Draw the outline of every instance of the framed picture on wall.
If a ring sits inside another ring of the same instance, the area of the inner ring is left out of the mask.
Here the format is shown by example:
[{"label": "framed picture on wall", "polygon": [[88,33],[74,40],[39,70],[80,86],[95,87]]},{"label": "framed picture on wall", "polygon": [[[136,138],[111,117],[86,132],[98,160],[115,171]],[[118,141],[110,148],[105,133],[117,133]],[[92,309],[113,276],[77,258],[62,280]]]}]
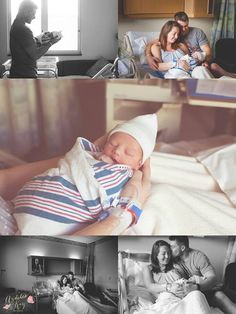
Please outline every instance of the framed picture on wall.
[{"label": "framed picture on wall", "polygon": [[28,256],[28,273],[29,275],[40,276],[45,275],[45,258],[41,256]]}]

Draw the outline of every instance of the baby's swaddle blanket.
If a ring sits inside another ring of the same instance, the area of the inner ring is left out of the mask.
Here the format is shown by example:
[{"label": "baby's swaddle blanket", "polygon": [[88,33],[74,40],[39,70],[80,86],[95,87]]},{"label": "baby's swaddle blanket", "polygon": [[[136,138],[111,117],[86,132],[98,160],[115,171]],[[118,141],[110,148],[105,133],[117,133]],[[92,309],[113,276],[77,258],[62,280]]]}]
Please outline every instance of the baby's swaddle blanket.
[{"label": "baby's swaddle blanket", "polygon": [[14,216],[17,222],[20,234],[67,234],[84,227],[84,223],[90,222],[97,218],[102,209],[109,208],[119,195],[121,190],[128,180],[132,175],[132,171],[130,167],[124,165],[116,164],[112,165],[96,159],[99,150],[94,144],[83,138],[78,138],[74,146],[59,163],[58,168],[53,168],[40,175],[35,177],[24,186],[13,201],[15,207],[14,212]]},{"label": "baby's swaddle blanket", "polygon": [[198,66],[198,60],[187,54],[182,53],[184,54],[180,57],[178,56],[179,58],[174,59],[174,61],[181,60],[186,61],[187,63],[190,67],[189,71],[187,71],[182,68],[177,67],[177,66],[168,70],[165,75],[165,78],[189,78],[191,77],[191,73],[196,66]]}]

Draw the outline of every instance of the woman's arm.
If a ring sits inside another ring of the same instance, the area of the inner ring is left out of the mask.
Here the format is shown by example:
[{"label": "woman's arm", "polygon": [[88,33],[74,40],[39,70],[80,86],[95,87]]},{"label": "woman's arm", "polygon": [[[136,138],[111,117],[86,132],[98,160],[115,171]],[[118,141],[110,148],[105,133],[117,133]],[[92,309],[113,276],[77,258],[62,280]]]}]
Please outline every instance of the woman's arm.
[{"label": "woman's arm", "polygon": [[153,277],[150,270],[150,266],[146,266],[143,271],[143,277],[146,288],[151,292],[155,294],[166,291],[171,293],[181,298],[183,298],[186,294],[184,287],[174,282],[170,283],[160,284],[154,282]]},{"label": "woman's arm", "polygon": [[153,277],[151,273],[150,266],[145,266],[143,270],[143,277],[144,283],[147,289],[151,292],[155,294],[166,291],[167,284],[159,284],[154,282]]},{"label": "woman's arm", "polygon": [[[130,226],[132,222],[133,218],[131,213],[122,208],[115,208],[111,213],[104,221],[96,222],[85,228],[75,233],[77,235],[116,235],[120,234]],[[133,176],[126,185],[121,194],[122,197],[126,197],[130,199],[134,200],[143,206],[150,192],[151,185],[150,180],[150,161],[149,159],[143,164],[142,171],[138,170],[135,172]]]},{"label": "woman's arm", "polygon": [[170,62],[163,62],[161,55],[161,48],[159,43],[156,43],[151,46],[151,52],[154,57],[158,60],[158,70],[161,71],[167,71],[173,67],[174,63],[172,61]]},{"label": "woman's arm", "polygon": [[0,171],[0,194],[4,199],[9,200],[15,197],[16,194],[23,185],[33,177],[43,172],[52,167],[56,167],[60,157],[56,157],[51,159],[43,161],[35,162],[6,169]]},{"label": "woman's arm", "polygon": [[159,39],[156,39],[151,41],[146,45],[145,50],[145,54],[146,60],[150,68],[154,70],[158,70],[159,66],[159,61],[157,57],[156,59],[156,57],[152,55],[151,47],[155,44],[157,44],[159,43]]}]

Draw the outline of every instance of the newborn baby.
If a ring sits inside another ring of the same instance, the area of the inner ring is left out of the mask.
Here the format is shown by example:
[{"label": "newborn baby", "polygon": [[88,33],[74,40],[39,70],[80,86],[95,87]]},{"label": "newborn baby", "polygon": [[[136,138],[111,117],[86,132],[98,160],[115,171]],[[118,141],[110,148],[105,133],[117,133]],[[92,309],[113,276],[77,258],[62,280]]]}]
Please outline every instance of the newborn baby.
[{"label": "newborn baby", "polygon": [[156,114],[150,114],[137,117],[118,126],[111,131],[102,150],[84,138],[78,138],[74,146],[59,163],[57,168],[53,168],[40,175],[37,176],[23,186],[16,197],[13,201],[14,207],[14,216],[17,222],[19,233],[24,234],[44,234],[57,235],[70,234],[84,227],[89,223],[93,222],[98,219],[101,211],[117,205],[119,202],[119,196],[122,189],[132,175],[134,170],[139,169],[147,158],[150,156],[154,148],[157,131],[157,118]]},{"label": "newborn baby", "polygon": [[166,79],[185,78],[191,78],[191,73],[194,68],[198,65],[198,60],[191,56],[187,54],[185,55],[184,55],[178,60],[183,60],[187,62],[190,67],[190,71],[186,71],[178,66],[178,61],[176,65],[176,66],[170,69],[166,72],[164,76]]}]

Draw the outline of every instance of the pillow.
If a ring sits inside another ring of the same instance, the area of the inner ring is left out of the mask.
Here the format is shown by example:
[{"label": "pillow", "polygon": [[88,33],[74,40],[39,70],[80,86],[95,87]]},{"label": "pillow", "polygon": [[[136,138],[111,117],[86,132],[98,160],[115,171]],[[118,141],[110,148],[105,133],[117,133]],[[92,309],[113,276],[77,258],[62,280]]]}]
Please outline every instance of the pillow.
[{"label": "pillow", "polygon": [[144,55],[144,50],[147,43],[152,40],[159,37],[159,32],[138,32],[130,31],[125,34],[128,36],[132,50],[134,56],[138,56],[139,58],[143,53]]},{"label": "pillow", "polygon": [[135,45],[137,45],[137,49],[141,64],[145,64],[146,63],[145,52],[145,48],[148,42],[146,37],[140,37],[134,40]]},{"label": "pillow", "polygon": [[129,287],[134,285],[136,286],[140,286],[144,287],[143,272],[143,268],[151,263],[147,262],[143,262],[134,260],[133,259],[125,258],[123,261],[125,269],[126,279],[128,286]]}]

